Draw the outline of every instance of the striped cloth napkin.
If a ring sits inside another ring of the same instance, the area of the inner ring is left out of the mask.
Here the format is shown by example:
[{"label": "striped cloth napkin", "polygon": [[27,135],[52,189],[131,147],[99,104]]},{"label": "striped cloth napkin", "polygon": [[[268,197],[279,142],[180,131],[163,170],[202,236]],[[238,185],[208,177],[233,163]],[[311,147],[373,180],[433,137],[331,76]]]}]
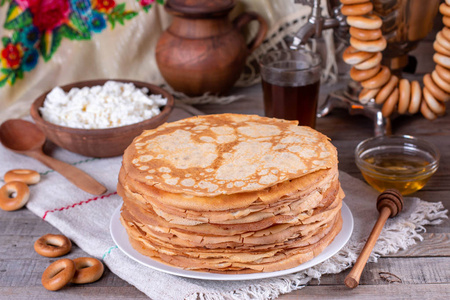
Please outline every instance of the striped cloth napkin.
[{"label": "striped cloth napkin", "polygon": [[[280,294],[303,288],[312,278],[319,278],[324,274],[337,273],[351,266],[355,261],[378,215],[375,206],[376,192],[363,182],[340,171],[340,180],[346,195],[344,200],[353,213],[355,225],[353,234],[350,240],[339,253],[321,264],[301,272],[274,278],[243,281],[213,281],[183,278],[153,270],[138,263],[128,257],[114,244],[109,231],[109,223],[114,210],[123,202],[116,192],[117,177],[121,164],[122,157],[99,159],[84,157],[56,147],[45,150],[54,157],[75,165],[95,178],[107,187],[108,191],[102,196],[95,197],[75,187],[59,174],[30,158],[13,153],[0,146],[0,175],[11,169],[22,168],[30,168],[40,172],[43,178],[39,184],[30,187],[31,195],[27,208],[41,218],[54,226],[91,256],[101,259],[110,270],[153,299],[274,299]],[[417,198],[406,198],[406,210],[397,217],[388,221],[369,260],[374,261],[381,255],[404,249],[422,239],[418,231],[424,230],[423,225],[437,224],[448,215],[441,203],[434,203],[423,201]],[[173,111],[170,121],[201,113],[189,107],[178,108]]]}]

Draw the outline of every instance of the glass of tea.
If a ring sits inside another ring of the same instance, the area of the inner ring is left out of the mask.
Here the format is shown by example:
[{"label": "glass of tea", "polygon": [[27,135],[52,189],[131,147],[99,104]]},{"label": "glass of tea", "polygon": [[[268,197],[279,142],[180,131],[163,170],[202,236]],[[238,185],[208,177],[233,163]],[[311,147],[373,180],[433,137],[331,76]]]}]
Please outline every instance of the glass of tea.
[{"label": "glass of tea", "polygon": [[320,83],[321,67],[321,57],[316,53],[304,50],[293,51],[289,50],[277,50],[266,53],[259,62],[261,70],[265,116],[291,120],[298,120],[300,125],[315,127]]}]

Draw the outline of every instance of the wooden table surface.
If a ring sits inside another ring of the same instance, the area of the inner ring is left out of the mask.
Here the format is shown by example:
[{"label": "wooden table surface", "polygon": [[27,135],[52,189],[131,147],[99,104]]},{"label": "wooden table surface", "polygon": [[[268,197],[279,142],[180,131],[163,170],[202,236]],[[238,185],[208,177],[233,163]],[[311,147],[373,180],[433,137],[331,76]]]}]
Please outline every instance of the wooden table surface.
[{"label": "wooden table surface", "polygon": [[[426,226],[427,233],[423,233],[424,240],[406,250],[380,258],[378,263],[369,263],[362,274],[360,286],[352,291],[342,284],[349,270],[339,274],[323,276],[319,282],[314,280],[305,288],[279,297],[279,299],[311,299],[315,298],[344,299],[372,299],[376,297],[386,299],[450,299],[450,222],[448,218],[442,224],[435,226]],[[127,299],[148,298],[143,294],[107,269],[101,279],[95,283],[70,287],[57,292],[49,292],[42,287],[40,280],[42,272],[49,264],[49,259],[37,255],[33,249],[34,240],[47,233],[58,233],[58,230],[26,209],[13,212],[0,211],[0,299],[77,299],[81,298],[92,299]],[[413,195],[432,202],[442,201],[446,208],[450,208],[450,114],[431,122],[419,115],[400,117],[393,120],[393,134],[408,134],[423,138],[435,144],[441,150],[441,162],[439,170],[431,179],[424,189]],[[334,110],[332,114],[318,120],[315,128],[331,138],[333,144],[337,147],[339,155],[339,168],[355,177],[362,178],[354,162],[354,148],[362,140],[373,136],[372,121],[362,116],[350,116],[345,110]],[[226,112],[256,114],[263,114],[262,95],[260,84],[249,88],[235,89],[233,94],[244,94],[245,98],[227,105],[203,105],[196,107],[206,113],[221,113]],[[390,283],[380,278],[380,272],[389,272],[399,277],[403,283]],[[68,258],[73,258],[87,255],[75,245]]]}]

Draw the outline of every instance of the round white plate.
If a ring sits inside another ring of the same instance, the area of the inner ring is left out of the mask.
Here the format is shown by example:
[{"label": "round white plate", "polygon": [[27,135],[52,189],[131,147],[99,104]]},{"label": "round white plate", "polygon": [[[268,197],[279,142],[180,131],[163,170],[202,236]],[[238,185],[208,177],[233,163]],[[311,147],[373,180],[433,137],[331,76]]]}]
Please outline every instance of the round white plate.
[{"label": "round white plate", "polygon": [[128,235],[125,229],[120,222],[120,213],[121,205],[114,211],[110,223],[110,229],[111,235],[118,248],[133,260],[150,268],[163,272],[183,277],[208,280],[249,280],[267,278],[280,276],[297,272],[309,268],[326,260],[338,252],[348,241],[353,231],[353,217],[351,212],[347,205],[343,203],[341,212],[343,220],[342,228],[340,232],[329,246],[324,249],[321,254],[309,261],[293,268],[280,271],[263,273],[239,274],[219,274],[213,273],[192,271],[170,266],[156,261],[149,257],[145,256],[134,249],[129,242]]}]

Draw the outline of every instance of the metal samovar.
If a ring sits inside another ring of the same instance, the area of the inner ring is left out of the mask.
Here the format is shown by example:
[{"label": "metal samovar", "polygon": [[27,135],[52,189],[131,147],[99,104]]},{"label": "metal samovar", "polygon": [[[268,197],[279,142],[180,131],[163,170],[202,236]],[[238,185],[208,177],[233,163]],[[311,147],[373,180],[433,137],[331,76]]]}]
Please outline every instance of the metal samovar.
[{"label": "metal samovar", "polygon": [[[373,13],[379,16],[383,21],[382,32],[387,41],[387,48],[382,52],[383,56],[382,64],[388,66],[393,74],[401,76],[402,71],[412,61],[408,53],[417,47],[418,43],[429,34],[433,26],[433,20],[437,14],[440,2],[439,0],[372,0],[373,6]],[[312,9],[307,22],[296,34],[291,45],[291,49],[296,49],[305,45],[310,38],[320,37],[323,30],[334,28],[336,37],[348,43],[349,35],[345,16],[340,13],[340,0],[325,0],[330,17],[322,16],[321,0],[295,0],[295,2],[311,6]],[[318,117],[326,116],[334,107],[348,108],[350,114],[362,114],[374,120],[374,130],[376,135],[390,134],[390,119],[382,117],[381,107],[372,100],[365,104],[361,104],[358,100],[358,95],[361,88],[357,83],[350,81],[345,90],[339,90],[329,94],[324,105],[318,110]]]}]

